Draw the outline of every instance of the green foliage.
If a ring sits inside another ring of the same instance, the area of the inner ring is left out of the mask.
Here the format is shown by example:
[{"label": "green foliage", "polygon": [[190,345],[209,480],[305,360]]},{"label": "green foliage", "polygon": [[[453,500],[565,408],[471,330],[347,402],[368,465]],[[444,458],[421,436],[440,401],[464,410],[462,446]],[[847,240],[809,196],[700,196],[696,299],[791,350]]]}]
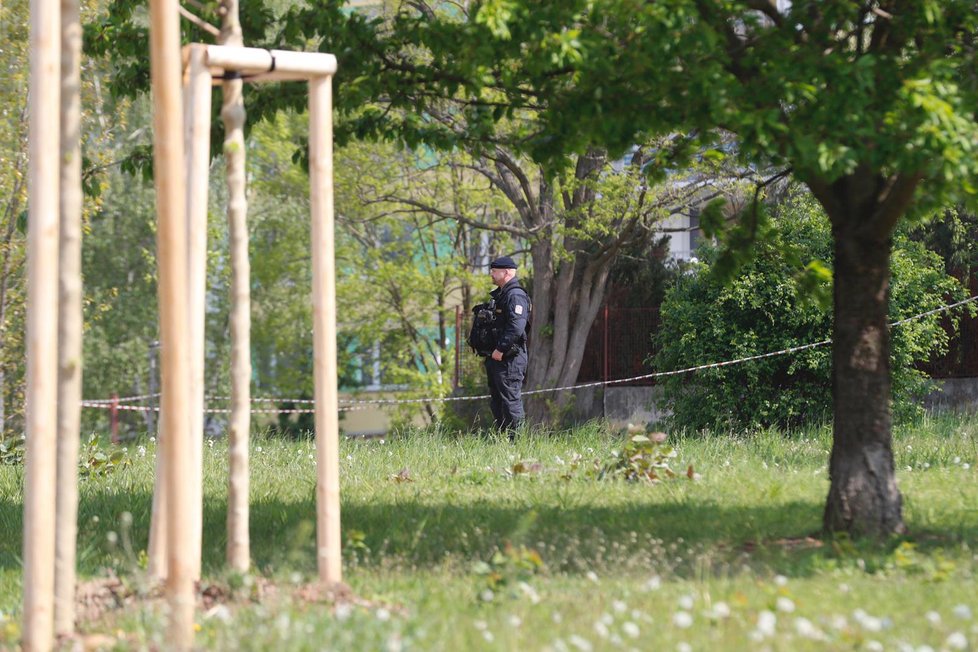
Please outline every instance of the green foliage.
[{"label": "green foliage", "polygon": [[[772,207],[772,221],[778,225],[777,235],[758,243],[751,261],[740,266],[740,274],[727,284],[722,250],[704,246],[700,251],[702,264],[693,269],[668,293],[662,308],[662,328],[655,338],[660,351],[655,360],[656,368],[664,371],[726,361],[776,351],[831,339],[831,316],[826,311],[824,298],[830,296],[831,240],[827,221],[810,194],[796,192],[781,204]],[[695,430],[715,427],[754,428],[778,425],[789,427],[821,420],[829,414],[831,399],[831,348],[824,346],[779,356],[665,378],[663,387],[675,424]],[[959,283],[945,275],[941,259],[901,233],[896,236],[892,258],[891,320],[896,321],[940,306],[963,295]],[[891,358],[894,404],[903,417],[917,411],[910,400],[924,389],[924,378],[913,366],[947,349],[947,335],[940,325],[940,316],[931,316],[893,328]]]},{"label": "green foliage", "polygon": [[546,571],[546,567],[538,551],[521,544],[516,546],[507,541],[501,550],[496,551],[488,561],[479,561],[473,564],[472,572],[481,579],[482,589],[479,594],[480,599],[486,602],[493,601],[501,593],[510,597],[518,597],[523,593],[531,593],[528,582],[537,575]]},{"label": "green foliage", "polygon": [[605,463],[594,475],[599,479],[619,479],[656,483],[676,477],[676,473],[670,468],[670,461],[679,455],[673,446],[666,444],[667,435],[661,432],[652,432],[648,434],[630,434],[621,449],[612,453],[612,459]]},{"label": "green foliage", "polygon": [[86,478],[97,476],[103,476],[131,466],[132,461],[126,448],[113,447],[108,449],[102,445],[97,435],[93,433],[82,447],[79,463],[79,477]]},{"label": "green foliage", "polygon": [[25,439],[23,435],[10,435],[8,436],[0,436],[0,464],[9,465],[18,465],[23,462],[25,450]]}]

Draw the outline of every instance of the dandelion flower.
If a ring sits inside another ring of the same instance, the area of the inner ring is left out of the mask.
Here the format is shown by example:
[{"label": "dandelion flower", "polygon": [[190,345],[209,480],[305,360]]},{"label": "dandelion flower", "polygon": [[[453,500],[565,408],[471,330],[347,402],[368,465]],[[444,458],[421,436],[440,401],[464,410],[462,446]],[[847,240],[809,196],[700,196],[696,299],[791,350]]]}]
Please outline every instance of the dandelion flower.
[{"label": "dandelion flower", "polygon": [[721,601],[716,603],[713,607],[710,613],[712,618],[721,619],[729,617],[731,613],[730,607],[726,603]]},{"label": "dandelion flower", "polygon": [[691,610],[694,605],[694,600],[693,596],[689,595],[685,595],[680,598],[678,602],[679,606],[684,610]]},{"label": "dandelion flower", "polygon": [[938,626],[941,622],[941,617],[939,613],[935,611],[931,610],[926,613],[925,616],[926,620],[933,626]]},{"label": "dandelion flower", "polygon": [[693,618],[687,611],[678,611],[673,616],[672,622],[675,626],[683,629],[688,628],[693,624]]},{"label": "dandelion flower", "polygon": [[759,612],[756,630],[762,637],[774,636],[777,620],[777,616],[772,612],[766,610]]},{"label": "dandelion flower", "polygon": [[603,622],[599,620],[594,623],[594,628],[595,632],[600,638],[607,639],[609,635],[609,631],[607,626]]},{"label": "dandelion flower", "polygon": [[960,604],[954,607],[953,612],[956,617],[960,619],[966,620],[970,620],[972,617],[972,612],[969,606],[964,604]]},{"label": "dandelion flower", "polygon": [[638,638],[640,635],[640,629],[636,623],[628,621],[623,624],[622,629],[626,635],[632,638]]},{"label": "dandelion flower", "polygon": [[776,602],[776,606],[777,610],[783,612],[787,613],[791,613],[795,611],[795,604],[791,599],[787,597],[782,596],[777,598]]},{"label": "dandelion flower", "polygon": [[774,582],[777,586],[781,586],[781,587],[785,586],[788,582],[788,578],[783,575],[779,574],[774,577]]},{"label": "dandelion flower", "polygon": [[568,638],[571,645],[572,645],[582,652],[591,652],[593,648],[592,644],[586,639],[577,635],[573,635]]},{"label": "dandelion flower", "polygon": [[965,635],[961,632],[956,631],[948,636],[945,642],[946,647],[953,650],[964,650],[968,649],[968,641]]},{"label": "dandelion flower", "polygon": [[809,620],[802,617],[797,617],[794,622],[795,629],[799,636],[813,640],[821,640],[824,636],[822,632]]}]

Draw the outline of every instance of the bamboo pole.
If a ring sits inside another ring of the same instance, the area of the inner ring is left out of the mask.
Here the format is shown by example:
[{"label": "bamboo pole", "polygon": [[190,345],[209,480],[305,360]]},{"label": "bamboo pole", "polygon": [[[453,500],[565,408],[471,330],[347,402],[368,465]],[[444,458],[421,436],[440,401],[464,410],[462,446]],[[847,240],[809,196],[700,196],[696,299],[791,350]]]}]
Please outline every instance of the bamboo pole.
[{"label": "bamboo pole", "polygon": [[60,0],[30,0],[29,152],[28,193],[29,198],[26,405],[26,443],[23,552],[24,572],[23,649],[29,652],[50,650],[53,641],[54,541],[56,501],[55,489],[56,477],[55,451],[56,441],[58,282],[57,266],[59,239],[59,199],[60,17]]},{"label": "bamboo pole", "polygon": [[81,219],[82,213],[80,129],[80,68],[82,35],[78,0],[61,0],[61,111],[60,134],[61,151],[60,164],[60,224],[58,350],[58,398],[55,587],[55,633],[60,636],[73,634],[75,626],[75,604],[79,452],[82,351]]},{"label": "bamboo pole", "polygon": [[191,573],[195,580],[200,578],[202,542],[202,513],[204,401],[205,313],[207,254],[207,216],[210,140],[211,76],[205,65],[206,47],[201,45],[193,45],[190,50],[189,71],[185,92],[186,110],[185,148],[187,159],[186,174],[187,194],[188,298],[191,381],[190,386],[190,435],[191,447],[189,488],[191,492],[191,510],[186,516],[192,530]]},{"label": "bamboo pole", "polygon": [[190,377],[189,344],[186,335],[188,321],[187,298],[187,270],[186,187],[183,166],[183,110],[181,98],[181,62],[178,6],[174,0],[150,0],[150,59],[151,81],[154,97],[154,173],[158,219],[157,235],[161,345],[161,408],[162,426],[161,438],[165,443],[166,527],[166,595],[169,609],[168,644],[175,650],[189,650],[193,642],[193,618],[194,604],[191,566],[192,528],[176,526],[189,513],[192,494],[188,486],[190,450],[189,419],[189,389]]},{"label": "bamboo pole", "polygon": [[315,417],[317,456],[317,563],[320,581],[327,585],[341,582],[339,473],[336,320],[334,245],[331,76],[320,76],[309,80],[310,124],[309,131],[313,276]]},{"label": "bamboo pole", "polygon": [[[224,150],[228,198],[227,215],[230,236],[231,278],[231,398],[229,432],[229,484],[227,522],[227,562],[231,569],[244,573],[250,566],[249,503],[249,463],[251,362],[250,355],[250,287],[249,238],[247,221],[246,158],[244,131],[246,112],[243,100],[243,79],[232,74],[222,84],[223,103],[221,113],[225,129]],[[221,37],[221,47],[236,47],[236,51],[243,52],[238,0],[224,0]]]}]

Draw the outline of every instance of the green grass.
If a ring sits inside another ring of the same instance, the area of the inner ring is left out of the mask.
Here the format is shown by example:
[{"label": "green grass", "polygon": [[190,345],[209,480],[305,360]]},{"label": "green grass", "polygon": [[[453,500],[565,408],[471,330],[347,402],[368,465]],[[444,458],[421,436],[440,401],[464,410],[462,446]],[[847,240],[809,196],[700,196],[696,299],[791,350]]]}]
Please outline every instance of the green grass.
[{"label": "green grass", "polygon": [[[344,578],[360,601],[337,609],[332,604],[294,599],[296,587],[315,580],[313,444],[257,438],[252,447],[251,522],[253,574],[238,578],[223,568],[227,451],[222,441],[206,447],[204,583],[222,587],[237,598],[210,616],[198,612],[200,647],[231,650],[410,649],[426,650],[747,649],[796,650],[957,648],[958,644],[978,646],[978,601],[974,589],[978,538],[977,423],[965,417],[941,416],[895,431],[894,449],[909,536],[882,543],[816,539],[827,490],[828,430],[670,439],[679,454],[670,463],[680,476],[656,485],[595,479],[584,470],[594,460],[608,461],[625,439],[595,424],[565,432],[536,432],[513,444],[476,438],[456,439],[433,432],[413,432],[385,441],[343,441],[341,448]],[[80,486],[79,565],[83,577],[98,577],[111,569],[136,587],[149,526],[154,447],[149,441],[127,446],[132,465],[105,476],[84,479]],[[0,465],[0,649],[16,642],[20,604],[21,468]],[[110,633],[119,649],[165,647],[165,621],[159,601],[147,600],[83,625],[85,631]],[[518,462],[540,464],[536,472],[511,474]],[[250,600],[270,580],[277,592]],[[689,464],[700,477],[693,482],[684,475]],[[132,515],[132,527],[122,528],[124,512]]]}]

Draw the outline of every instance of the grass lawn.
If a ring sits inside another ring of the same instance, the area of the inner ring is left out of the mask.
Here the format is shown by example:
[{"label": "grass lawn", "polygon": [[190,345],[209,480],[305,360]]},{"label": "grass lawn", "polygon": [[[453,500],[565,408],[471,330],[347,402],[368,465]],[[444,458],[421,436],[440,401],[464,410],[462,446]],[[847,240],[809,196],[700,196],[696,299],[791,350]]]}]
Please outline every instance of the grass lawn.
[{"label": "grass lawn", "polygon": [[[894,448],[909,535],[883,544],[818,537],[826,489],[830,431],[670,438],[677,454],[668,463],[678,476],[656,484],[595,477],[588,469],[613,459],[626,438],[595,424],[570,431],[532,433],[514,444],[417,431],[385,440],[344,441],[341,446],[344,576],[351,598],[336,602],[315,596],[313,444],[256,438],[252,448],[251,521],[253,573],[239,577],[223,569],[226,493],[226,448],[220,440],[205,448],[204,604],[198,611],[200,648],[232,650],[611,650],[762,650],[949,650],[978,648],[978,593],[974,590],[978,536],[978,421],[965,417],[941,416],[895,430]],[[154,444],[148,440],[127,445],[129,465],[108,474],[83,478],[80,485],[79,564],[82,580],[118,575],[128,593],[149,595],[83,620],[80,630],[100,636],[105,649],[165,648],[163,605],[147,587],[143,572],[151,502]],[[21,589],[22,467],[0,465],[0,648],[13,647],[19,638]]]}]

